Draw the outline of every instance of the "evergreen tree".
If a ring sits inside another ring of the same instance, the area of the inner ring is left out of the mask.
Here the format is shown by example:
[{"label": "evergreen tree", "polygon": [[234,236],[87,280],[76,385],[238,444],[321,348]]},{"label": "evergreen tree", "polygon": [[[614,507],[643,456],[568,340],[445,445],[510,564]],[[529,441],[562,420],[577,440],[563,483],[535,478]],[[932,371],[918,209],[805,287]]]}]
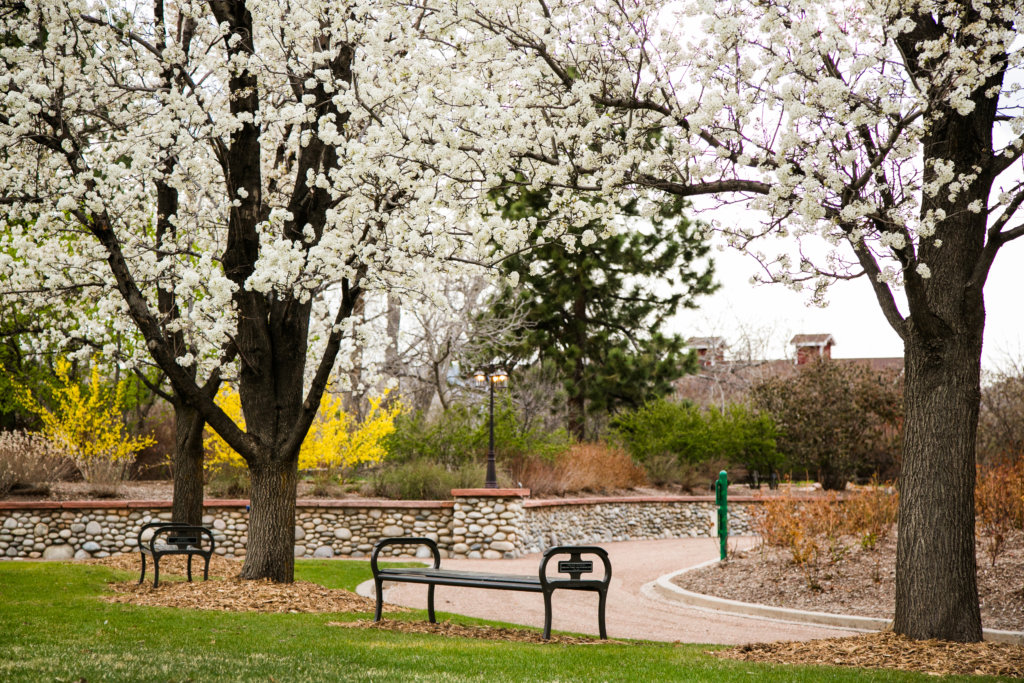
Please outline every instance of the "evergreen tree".
[{"label": "evergreen tree", "polygon": [[[678,197],[661,205],[646,227],[605,236],[584,247],[587,230],[601,236],[605,226],[595,223],[565,229],[578,246],[568,248],[564,241],[553,241],[504,261],[504,273],[518,272],[519,280],[515,287],[506,285],[493,300],[492,314],[505,317],[518,308],[527,323],[500,349],[508,366],[537,364],[554,365],[566,392],[568,430],[580,441],[585,437],[586,416],[636,407],[670,392],[670,381],[697,368],[694,355],[685,351],[683,338],[660,331],[665,321],[682,307],[693,308],[695,297],[714,291],[713,262],[695,263],[709,252],[698,226],[681,214],[688,204]],[[506,218],[537,217],[539,226],[547,222],[548,193],[521,189],[501,208]],[[624,214],[636,220],[636,205],[625,206]]]}]

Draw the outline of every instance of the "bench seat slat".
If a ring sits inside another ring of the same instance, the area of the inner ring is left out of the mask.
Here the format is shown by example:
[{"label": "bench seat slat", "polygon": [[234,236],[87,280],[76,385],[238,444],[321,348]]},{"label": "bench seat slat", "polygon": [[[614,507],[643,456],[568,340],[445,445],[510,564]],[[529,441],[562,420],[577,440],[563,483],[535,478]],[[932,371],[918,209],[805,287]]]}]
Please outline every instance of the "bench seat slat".
[{"label": "bench seat slat", "polygon": [[388,568],[379,570],[380,575],[386,578],[390,574],[400,576],[402,581],[411,580],[407,577],[414,576],[433,577],[437,579],[449,579],[476,580],[483,582],[491,582],[498,581],[541,585],[538,576],[503,574],[445,569],[424,568]]},{"label": "bench seat slat", "polygon": [[143,545],[139,547],[142,553],[152,554],[154,550],[161,555],[170,554],[202,554],[206,551],[200,546],[192,545],[156,545],[152,551],[148,545]]}]

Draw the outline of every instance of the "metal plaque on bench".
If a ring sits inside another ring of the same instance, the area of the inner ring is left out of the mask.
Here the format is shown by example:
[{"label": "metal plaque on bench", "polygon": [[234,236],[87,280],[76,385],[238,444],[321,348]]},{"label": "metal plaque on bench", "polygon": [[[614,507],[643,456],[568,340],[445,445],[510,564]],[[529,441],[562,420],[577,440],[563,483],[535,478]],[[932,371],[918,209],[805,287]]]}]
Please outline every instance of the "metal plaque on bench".
[{"label": "metal plaque on bench", "polygon": [[181,545],[198,545],[199,541],[198,537],[193,536],[187,537],[169,536],[167,540],[168,544]]},{"label": "metal plaque on bench", "polygon": [[558,571],[560,573],[578,574],[583,573],[589,573],[593,572],[593,561],[570,560],[568,561],[559,561],[557,565]]}]

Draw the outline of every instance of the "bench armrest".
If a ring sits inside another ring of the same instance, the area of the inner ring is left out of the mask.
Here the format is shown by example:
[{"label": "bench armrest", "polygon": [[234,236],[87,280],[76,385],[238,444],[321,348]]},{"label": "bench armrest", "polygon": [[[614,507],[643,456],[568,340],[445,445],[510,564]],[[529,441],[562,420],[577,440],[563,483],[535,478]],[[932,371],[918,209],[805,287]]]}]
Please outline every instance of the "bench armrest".
[{"label": "bench armrest", "polygon": [[[539,569],[539,577],[542,587],[555,584],[569,585],[577,583],[595,584],[599,583],[605,586],[609,584],[612,572],[610,560],[606,550],[597,546],[555,546],[546,550],[542,558]],[[593,572],[593,562],[581,560],[584,555],[598,556],[604,567],[604,573],[603,578],[582,579],[582,575]],[[557,556],[569,556],[564,562],[564,568],[559,568],[559,572],[569,574],[570,578],[548,577],[548,563]]]},{"label": "bench armrest", "polygon": [[433,568],[437,569],[440,565],[441,556],[436,542],[429,538],[423,537],[393,537],[382,539],[376,543],[373,549],[370,560],[371,568],[373,575],[377,576],[379,572],[377,561],[378,556],[382,549],[388,546],[397,545],[425,545],[429,547],[433,556]]},{"label": "bench armrest", "polygon": [[[165,536],[164,545],[176,545],[172,539],[172,534],[179,534],[173,538],[179,538],[186,535],[195,537],[197,543],[191,544],[203,553],[212,553],[215,543],[212,532],[204,527],[180,523],[156,525],[157,527],[149,541],[149,547],[151,552],[155,553],[158,539]],[[203,538],[208,542],[209,548],[203,549]]]}]

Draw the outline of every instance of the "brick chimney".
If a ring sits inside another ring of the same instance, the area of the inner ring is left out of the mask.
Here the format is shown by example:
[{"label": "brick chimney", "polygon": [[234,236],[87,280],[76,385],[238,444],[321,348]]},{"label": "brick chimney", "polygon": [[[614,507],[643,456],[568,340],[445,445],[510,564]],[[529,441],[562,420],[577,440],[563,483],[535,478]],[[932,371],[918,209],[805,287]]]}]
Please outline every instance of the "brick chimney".
[{"label": "brick chimney", "polygon": [[686,345],[695,351],[702,367],[709,367],[724,362],[724,353],[726,346],[724,340],[720,337],[694,337],[687,340]]},{"label": "brick chimney", "polygon": [[791,341],[796,350],[796,365],[804,365],[819,359],[831,359],[831,348],[836,343],[831,334],[799,334],[794,336]]}]

